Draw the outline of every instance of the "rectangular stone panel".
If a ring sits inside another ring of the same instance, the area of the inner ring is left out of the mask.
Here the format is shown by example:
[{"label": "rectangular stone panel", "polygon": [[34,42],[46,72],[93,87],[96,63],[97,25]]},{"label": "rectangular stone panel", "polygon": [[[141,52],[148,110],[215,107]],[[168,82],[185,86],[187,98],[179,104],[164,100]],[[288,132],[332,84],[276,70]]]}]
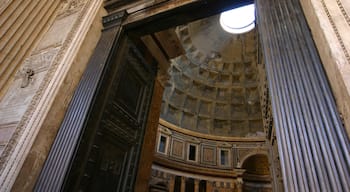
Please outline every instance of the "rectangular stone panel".
[{"label": "rectangular stone panel", "polygon": [[18,105],[16,106],[10,106],[0,107],[0,120],[1,124],[5,124],[19,121],[21,118],[27,107],[28,106],[22,105]]},{"label": "rectangular stone panel", "polygon": [[199,112],[200,114],[205,115],[211,116],[212,112],[212,103],[210,102],[200,101],[200,105]]},{"label": "rectangular stone panel", "polygon": [[219,88],[218,91],[217,100],[226,101],[230,99],[230,90],[226,88]]},{"label": "rectangular stone panel", "polygon": [[213,127],[216,133],[228,133],[230,131],[231,125],[229,120],[214,119],[214,127]]},{"label": "rectangular stone panel", "polygon": [[197,99],[187,96],[185,102],[184,108],[190,112],[195,113],[197,112]]},{"label": "rectangular stone panel", "polygon": [[235,136],[244,136],[249,132],[248,125],[248,121],[236,120],[232,121],[231,122],[231,134]]},{"label": "rectangular stone panel", "polygon": [[217,103],[215,107],[215,115],[216,117],[225,119],[229,118],[230,114],[230,105],[228,104],[223,104]]},{"label": "rectangular stone panel", "polygon": [[171,156],[178,158],[184,159],[184,142],[180,140],[174,139],[172,141],[172,145]]},{"label": "rectangular stone panel", "polygon": [[182,90],[186,91],[190,89],[191,89],[192,85],[192,80],[188,77],[184,75],[182,75],[181,78],[177,76],[173,77],[176,78],[177,78],[176,81],[177,87],[181,89]]},{"label": "rectangular stone panel", "polygon": [[168,121],[172,123],[177,124],[179,123],[182,112],[174,107],[170,105],[169,105],[168,109],[168,113],[164,115],[164,118],[168,120]]},{"label": "rectangular stone panel", "polygon": [[257,135],[257,136],[261,136],[265,135],[263,133],[264,129],[263,131],[263,124],[262,120],[253,120],[249,121],[249,128],[250,132],[258,134]]},{"label": "rectangular stone panel", "polygon": [[170,99],[171,103],[176,106],[179,107],[183,107],[183,106],[186,96],[184,93],[178,90],[175,90],[173,93],[173,94]]},{"label": "rectangular stone panel", "polygon": [[7,143],[9,139],[10,139],[12,135],[15,130],[16,126],[17,126],[18,122],[12,122],[14,123],[5,124],[1,124],[0,127],[0,145],[4,143]]},{"label": "rectangular stone panel", "polygon": [[202,156],[201,160],[203,164],[216,165],[216,147],[212,146],[207,146],[203,145],[201,151],[202,149]]},{"label": "rectangular stone panel", "polygon": [[[61,45],[66,38],[74,23],[79,14],[75,13],[55,21],[49,30],[45,35],[41,41],[36,49],[37,50],[41,50],[51,46],[57,46]],[[59,33],[56,32],[59,31]]]},{"label": "rectangular stone panel", "polygon": [[232,104],[231,107],[231,116],[233,120],[237,120],[247,117],[248,115],[246,107],[244,104]]},{"label": "rectangular stone panel", "polygon": [[194,115],[190,113],[183,113],[182,122],[182,127],[194,130],[196,130],[197,126],[197,116]]},{"label": "rectangular stone panel", "polygon": [[202,132],[208,133],[208,130],[211,129],[212,125],[212,120],[209,118],[199,117],[198,120],[198,127],[197,125],[198,131],[199,129],[201,133]]}]

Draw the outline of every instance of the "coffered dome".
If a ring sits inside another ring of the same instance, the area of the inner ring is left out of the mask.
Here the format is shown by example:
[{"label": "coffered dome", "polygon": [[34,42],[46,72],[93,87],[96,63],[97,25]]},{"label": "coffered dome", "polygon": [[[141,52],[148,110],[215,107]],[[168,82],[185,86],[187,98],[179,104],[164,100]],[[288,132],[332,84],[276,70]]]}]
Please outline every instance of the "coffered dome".
[{"label": "coffered dome", "polygon": [[216,135],[240,137],[260,135],[263,133],[262,121],[258,87],[259,81],[257,66],[257,35],[255,30],[245,34],[235,35],[226,32],[220,27],[219,20],[219,16],[214,16],[205,19],[193,22],[187,25],[177,27],[176,32],[185,51],[184,54],[172,60],[169,72],[171,77],[164,90],[161,118],[179,127],[207,134]]}]

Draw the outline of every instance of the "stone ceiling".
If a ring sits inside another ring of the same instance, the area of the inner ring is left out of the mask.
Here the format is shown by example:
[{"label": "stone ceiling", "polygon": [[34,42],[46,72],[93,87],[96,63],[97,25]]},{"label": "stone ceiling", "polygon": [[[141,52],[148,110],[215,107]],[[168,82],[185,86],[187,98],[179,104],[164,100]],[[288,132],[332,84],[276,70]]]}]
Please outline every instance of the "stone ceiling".
[{"label": "stone ceiling", "polygon": [[179,127],[207,134],[238,137],[261,136],[263,130],[258,88],[259,80],[256,60],[257,60],[257,35],[255,30],[241,35],[234,35],[223,31],[219,25],[219,15],[193,22],[186,25],[177,27],[176,32],[186,53],[172,60],[169,72],[171,77],[168,83],[165,87],[162,104],[161,118]]}]

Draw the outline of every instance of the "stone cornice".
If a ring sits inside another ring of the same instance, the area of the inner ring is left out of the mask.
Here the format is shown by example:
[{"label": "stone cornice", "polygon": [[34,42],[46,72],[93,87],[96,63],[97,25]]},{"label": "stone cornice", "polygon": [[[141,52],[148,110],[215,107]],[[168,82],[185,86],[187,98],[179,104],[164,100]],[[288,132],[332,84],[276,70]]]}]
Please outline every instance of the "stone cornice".
[{"label": "stone cornice", "polygon": [[154,163],[158,165],[185,172],[195,174],[218,177],[227,178],[234,178],[240,176],[233,170],[231,168],[229,172],[227,169],[220,169],[204,167],[200,167],[195,165],[192,165],[174,161],[175,160],[170,160],[166,158],[163,158],[159,156],[155,156],[155,158]]},{"label": "stone cornice", "polygon": [[211,135],[197,132],[182,128],[171,123],[161,118],[159,120],[159,124],[164,126],[172,130],[182,133],[186,135],[193,136],[199,138],[207,139],[211,140],[220,141],[228,141],[232,142],[236,141],[243,142],[260,142],[264,143],[265,142],[265,138],[264,136],[260,137],[231,137],[223,136]]},{"label": "stone cornice", "polygon": [[103,24],[105,28],[105,29],[118,25],[120,25],[124,18],[125,19],[127,15],[127,14],[126,10],[122,10],[124,11],[120,11],[118,12],[112,13],[104,17],[103,18]]}]

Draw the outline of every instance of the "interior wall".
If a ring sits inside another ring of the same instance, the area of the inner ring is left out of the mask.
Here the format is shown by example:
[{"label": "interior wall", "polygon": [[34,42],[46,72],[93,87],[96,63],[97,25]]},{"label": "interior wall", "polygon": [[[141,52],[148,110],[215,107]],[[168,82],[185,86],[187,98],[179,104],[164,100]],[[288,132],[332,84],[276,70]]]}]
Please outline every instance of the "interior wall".
[{"label": "interior wall", "polygon": [[100,9],[93,22],[78,53],[77,54],[69,71],[63,83],[59,89],[59,95],[55,99],[45,120],[42,126],[47,128],[45,129],[40,129],[36,139],[27,157],[12,189],[12,191],[30,191],[35,183],[37,177],[40,172],[40,168],[43,164],[50,149],[49,146],[51,146],[62,120],[64,116],[71,98],[89,59],[93,52],[100,35],[102,28],[101,19],[105,14],[105,9]]},{"label": "interior wall", "polygon": [[[43,1],[39,4],[56,4],[56,6],[51,5],[52,10],[47,10],[37,6],[39,12],[45,12],[50,11],[54,13],[52,20],[47,27],[47,31],[40,31],[40,38],[33,48],[24,47],[29,53],[25,60],[19,64],[20,71],[12,75],[12,79],[9,87],[0,103],[0,135],[2,148],[0,148],[0,191],[10,191],[18,175],[16,186],[12,191],[30,191],[45,159],[70,100],[87,62],[98,40],[102,28],[101,19],[105,12],[100,12],[103,0],[68,0],[66,1]],[[24,20],[34,26],[36,22],[47,20],[49,16],[40,14],[31,19],[28,17]],[[19,8],[14,13],[23,17],[27,12]],[[12,34],[20,34],[20,28],[11,30]],[[20,1],[12,1],[11,5]],[[5,11],[0,15],[3,19]],[[35,34],[27,34],[32,38]],[[24,170],[20,170],[25,162]],[[12,50],[10,55],[16,51]],[[27,1],[34,4],[35,2]]]},{"label": "interior wall", "polygon": [[34,54],[32,52],[41,36],[48,28],[51,25],[56,13],[60,1],[43,0],[41,1],[33,1],[14,0],[10,1],[2,1],[0,8],[0,64],[0,99],[3,97],[14,78],[15,74],[19,67],[26,57]]},{"label": "interior wall", "polygon": [[[34,8],[37,14],[35,21],[39,23],[34,25],[34,20],[26,25],[18,24],[20,13],[24,10],[29,13],[29,9],[18,9],[10,6],[19,6],[21,1],[15,0],[5,2],[0,8],[0,17],[5,24],[0,27],[15,26],[19,28],[9,28],[3,37],[8,39],[0,43],[10,42],[11,47],[5,50],[12,51],[1,55],[4,56],[11,56],[11,63],[13,70],[26,67],[35,67],[34,76],[26,79],[30,82],[26,88],[21,88],[25,75],[16,76],[14,72],[9,73],[8,79],[12,79],[9,88],[5,89],[0,86],[0,95],[5,96],[0,102],[0,118],[12,119],[11,121],[2,123],[1,130],[0,152],[4,151],[8,143],[14,144],[1,156],[0,169],[0,191],[9,191],[21,167],[39,129],[43,131],[57,129],[59,121],[53,123],[44,117],[57,115],[63,116],[75,86],[84,68],[85,59],[88,59],[90,52],[94,46],[94,40],[87,44],[88,50],[77,53],[103,1],[85,0],[80,1],[74,0],[68,0],[59,5],[59,1],[41,1],[40,4],[45,5],[45,9]],[[320,0],[307,0],[301,1],[312,32],[338,103],[338,107],[343,116],[348,135],[350,135],[350,63],[348,51],[350,47],[350,36],[346,36],[350,26],[348,16],[350,3],[343,0],[334,1]],[[51,131],[49,135],[41,135],[42,141],[48,138],[52,141],[55,131]],[[46,142],[40,144],[44,152],[50,149]],[[49,33],[54,31],[55,27],[67,32],[65,33]],[[33,164],[25,164],[37,168],[41,166],[34,159]],[[35,31],[24,30],[28,25],[35,26]],[[47,24],[53,22],[49,31],[43,33]],[[82,60],[74,60],[77,54],[85,55]],[[49,106],[55,106],[60,109],[49,112]],[[12,13],[5,10],[12,10],[19,17],[10,17]],[[94,32],[92,39],[97,40],[99,32]],[[20,57],[12,57],[16,49]],[[73,65],[78,67],[68,73]],[[36,152],[32,151],[31,157],[36,157]],[[49,22],[49,17],[55,17],[54,21]],[[61,12],[55,18],[58,7]],[[40,35],[41,41],[35,41]],[[57,99],[63,95],[65,95],[64,99]],[[98,26],[91,27],[98,31]],[[17,154],[12,153],[16,147]],[[2,43],[3,48],[8,46]],[[40,42],[37,46],[34,42]],[[48,15],[38,15],[44,13]],[[1,74],[1,78],[6,77]],[[1,68],[7,63],[2,64]],[[30,39],[23,38],[30,37]]]}]

